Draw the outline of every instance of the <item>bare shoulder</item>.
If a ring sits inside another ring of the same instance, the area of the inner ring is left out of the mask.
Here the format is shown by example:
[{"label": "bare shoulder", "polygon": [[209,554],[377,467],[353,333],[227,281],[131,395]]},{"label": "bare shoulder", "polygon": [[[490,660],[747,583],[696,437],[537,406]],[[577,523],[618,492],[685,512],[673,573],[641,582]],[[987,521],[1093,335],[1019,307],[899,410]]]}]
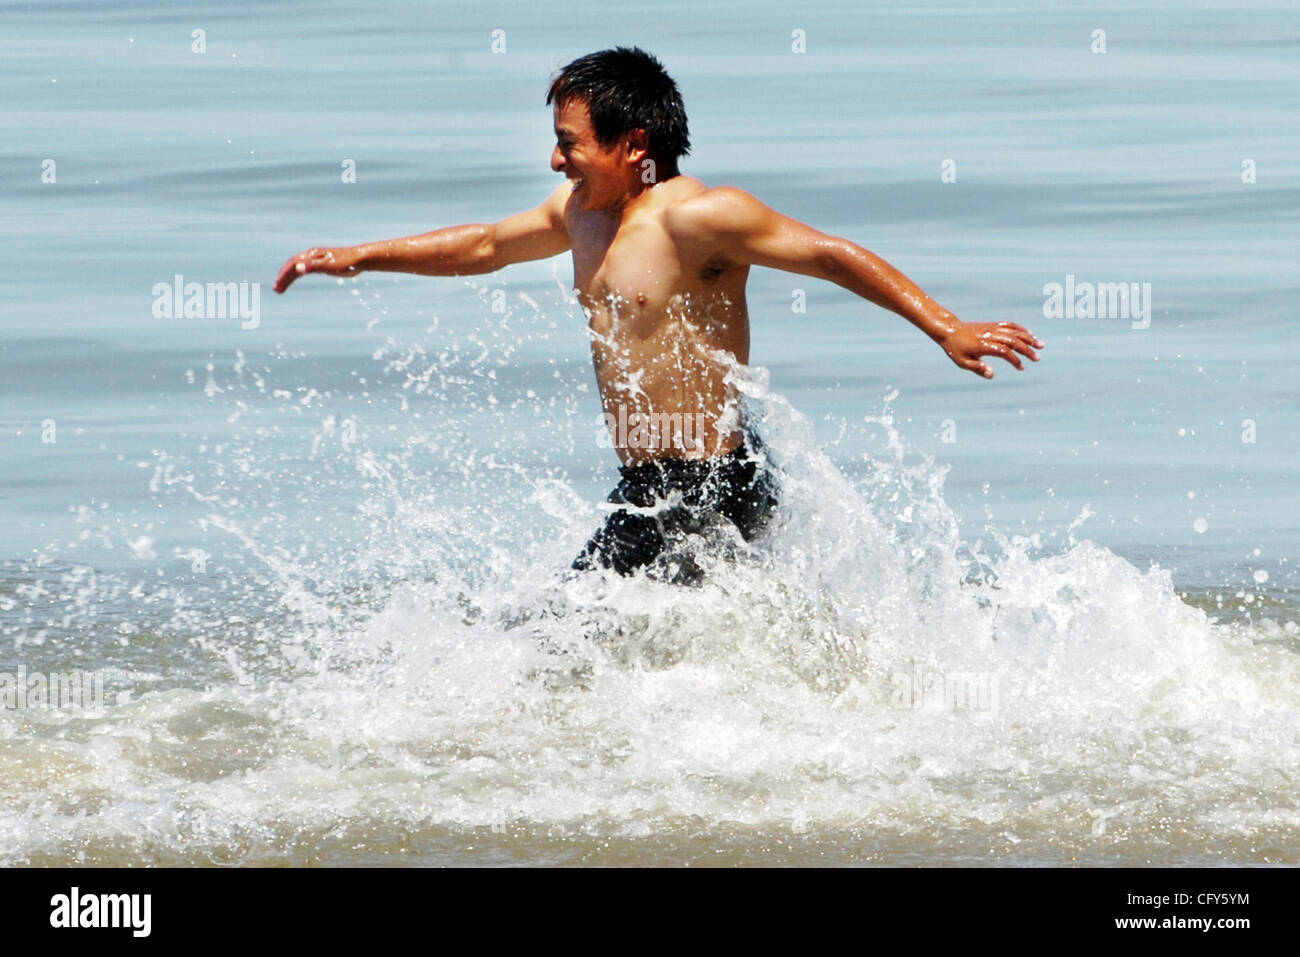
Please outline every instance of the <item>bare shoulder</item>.
[{"label": "bare shoulder", "polygon": [[732,186],[707,187],[696,179],[699,189],[683,196],[679,202],[674,203],[665,217],[665,224],[670,231],[690,234],[697,237],[704,235],[746,230],[757,225],[769,210],[748,191]]},{"label": "bare shoulder", "polygon": [[570,185],[566,182],[552,191],[538,207],[552,222],[563,228],[568,228],[568,204],[571,193]]}]

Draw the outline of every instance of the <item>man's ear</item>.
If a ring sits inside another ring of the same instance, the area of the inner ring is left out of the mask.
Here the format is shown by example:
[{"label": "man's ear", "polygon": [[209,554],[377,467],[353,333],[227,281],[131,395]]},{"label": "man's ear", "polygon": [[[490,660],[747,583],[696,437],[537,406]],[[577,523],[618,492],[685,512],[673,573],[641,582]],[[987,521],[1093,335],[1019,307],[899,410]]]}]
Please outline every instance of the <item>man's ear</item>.
[{"label": "man's ear", "polygon": [[648,154],[648,132],[643,128],[636,128],[627,132],[627,147],[626,158],[635,163],[640,163]]}]

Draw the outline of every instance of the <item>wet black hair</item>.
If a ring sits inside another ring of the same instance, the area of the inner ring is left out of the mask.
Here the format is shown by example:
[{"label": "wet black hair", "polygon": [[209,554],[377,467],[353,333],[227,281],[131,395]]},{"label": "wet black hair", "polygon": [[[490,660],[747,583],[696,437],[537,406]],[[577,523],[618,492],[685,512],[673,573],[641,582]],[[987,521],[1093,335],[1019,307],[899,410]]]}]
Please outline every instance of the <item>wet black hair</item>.
[{"label": "wet black hair", "polygon": [[639,49],[620,46],[586,55],[569,63],[552,80],[545,102],[562,107],[571,100],[582,100],[586,103],[597,140],[607,148],[617,142],[622,133],[643,127],[647,133],[649,151],[656,160],[675,171],[679,157],[689,154],[688,124],[683,101],[675,83],[655,57]]}]

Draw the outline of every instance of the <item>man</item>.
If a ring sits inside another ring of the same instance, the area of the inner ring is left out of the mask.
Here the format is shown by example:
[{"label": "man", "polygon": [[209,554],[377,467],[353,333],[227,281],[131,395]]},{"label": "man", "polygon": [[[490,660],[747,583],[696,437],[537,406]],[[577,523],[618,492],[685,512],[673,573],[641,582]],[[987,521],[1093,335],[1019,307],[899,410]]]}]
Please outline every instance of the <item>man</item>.
[{"label": "man", "polygon": [[740,188],[708,186],[679,172],[678,159],[689,153],[687,119],[677,87],[655,58],[636,48],[619,47],[576,59],[553,78],[545,103],[553,106],[556,139],[550,166],[569,180],[536,208],[494,223],[450,227],[421,235],[345,248],[314,248],[288,259],[275,280],[278,293],[307,272],[343,276],[371,269],[443,276],[489,273],[512,263],[547,258],[571,250],[576,293],[589,319],[594,365],[604,411],[621,461],[622,480],[609,501],[620,505],[574,563],[574,568],[607,567],[625,575],[647,565],[678,581],[699,580],[693,556],[675,554],[670,545],[719,526],[731,526],[747,541],[761,531],[776,506],[776,487],[760,444],[742,415],[727,371],[749,360],[749,328],[745,292],[750,266],[761,265],[828,280],[910,320],[942,347],[956,365],[990,379],[994,372],[980,357],[997,355],[1023,370],[1020,354],[1035,360],[1043,343],[1015,323],[965,323],[931,299],[903,274],[865,249],[777,213]]}]

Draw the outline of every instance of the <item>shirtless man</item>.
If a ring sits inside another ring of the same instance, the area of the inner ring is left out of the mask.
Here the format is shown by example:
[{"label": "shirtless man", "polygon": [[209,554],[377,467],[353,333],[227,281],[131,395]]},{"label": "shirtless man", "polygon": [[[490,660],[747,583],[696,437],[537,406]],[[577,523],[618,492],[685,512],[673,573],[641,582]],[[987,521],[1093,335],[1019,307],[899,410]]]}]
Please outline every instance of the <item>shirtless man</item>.
[{"label": "shirtless man", "polygon": [[[368,269],[449,276],[490,273],[510,264],[572,252],[575,290],[589,320],[594,365],[606,421],[623,464],[622,480],[609,500],[620,505],[574,563],[574,568],[611,567],[623,575],[648,565],[660,569],[682,537],[729,521],[746,541],[761,531],[776,506],[776,484],[726,374],[749,359],[749,323],[744,289],[752,264],[826,279],[906,318],[933,339],[959,367],[991,380],[994,371],[980,357],[999,356],[1018,368],[1044,344],[1017,323],[964,323],[887,262],[848,240],[828,235],[770,209],[743,189],[708,186],[678,171],[678,158],[690,152],[686,114],[675,84],[656,59],[638,49],[619,48],[587,55],[567,65],[553,80],[545,102],[553,104],[556,140],[550,166],[568,180],[537,207],[492,224],[460,225],[410,237],[340,248],[314,248],[288,259],[275,279],[278,294],[308,272],[347,277]],[[681,582],[699,579],[698,568],[689,555],[675,557],[667,576]]]}]

